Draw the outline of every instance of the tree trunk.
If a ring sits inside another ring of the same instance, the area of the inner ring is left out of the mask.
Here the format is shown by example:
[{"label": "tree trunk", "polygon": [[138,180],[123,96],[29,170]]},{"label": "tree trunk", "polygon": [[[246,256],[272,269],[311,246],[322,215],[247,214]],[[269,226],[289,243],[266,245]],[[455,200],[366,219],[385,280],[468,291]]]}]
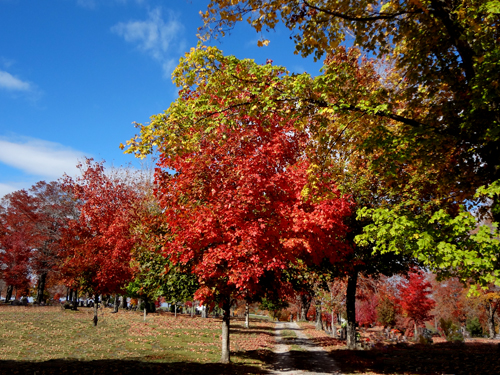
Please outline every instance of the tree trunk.
[{"label": "tree trunk", "polygon": [[487,312],[487,324],[489,332],[489,338],[492,339],[494,338],[496,334],[495,329],[495,315],[496,309],[493,305],[492,303],[488,303],[486,308]]},{"label": "tree trunk", "polygon": [[127,307],[127,297],[124,295],[122,295],[122,297],[120,307],[124,309],[128,308]]},{"label": "tree trunk", "polygon": [[174,307],[174,316],[176,319],[177,315],[177,306],[175,302]]},{"label": "tree trunk", "polygon": [[97,294],[95,294],[94,303],[94,319],[93,317],[94,326],[97,326],[98,320],[98,309],[99,295]]},{"label": "tree trunk", "polygon": [[221,363],[230,363],[230,306],[231,306],[230,302],[230,298],[227,298],[223,303],[223,309],[222,332],[222,344]]},{"label": "tree trunk", "polygon": [[332,308],[331,318],[331,322],[332,334],[333,338],[337,338],[337,332],[334,322],[334,312]]},{"label": "tree trunk", "polygon": [[144,312],[143,310],[144,316],[144,322],[146,322],[146,318],[148,309],[148,300],[147,295],[144,299]]},{"label": "tree trunk", "polygon": [[317,302],[316,305],[316,322],[315,324],[316,330],[323,330],[323,325],[321,313],[321,304]]},{"label": "tree trunk", "polygon": [[68,297],[67,301],[70,302],[73,300],[73,290],[71,287],[69,290],[69,299]]},{"label": "tree trunk", "polygon": [[414,341],[417,342],[418,340],[418,329],[416,321],[414,321]]},{"label": "tree trunk", "polygon": [[36,303],[40,305],[43,302],[45,302],[44,297],[45,285],[46,287],[47,272],[42,272],[40,275],[38,282],[37,288],[37,292]]},{"label": "tree trunk", "polygon": [[12,296],[13,290],[13,285],[8,285],[6,292],[6,295],[5,302],[9,302]]},{"label": "tree trunk", "polygon": [[72,305],[73,305],[72,309],[75,310],[77,310],[78,304],[78,292],[75,288],[73,295]]},{"label": "tree trunk", "polygon": [[301,303],[301,315],[300,320],[302,321],[306,321],[307,319],[307,313],[309,309],[311,302],[311,300],[308,295],[304,294],[303,293],[300,297]]},{"label": "tree trunk", "polygon": [[249,329],[249,306],[248,301],[245,305],[245,328]]},{"label": "tree trunk", "polygon": [[116,293],[114,296],[114,311],[112,312],[117,313],[119,308],[120,302],[119,297]]},{"label": "tree trunk", "polygon": [[355,269],[352,274],[349,275],[348,279],[346,295],[346,305],[347,321],[346,344],[349,349],[356,349],[356,322],[355,301],[358,273]]}]

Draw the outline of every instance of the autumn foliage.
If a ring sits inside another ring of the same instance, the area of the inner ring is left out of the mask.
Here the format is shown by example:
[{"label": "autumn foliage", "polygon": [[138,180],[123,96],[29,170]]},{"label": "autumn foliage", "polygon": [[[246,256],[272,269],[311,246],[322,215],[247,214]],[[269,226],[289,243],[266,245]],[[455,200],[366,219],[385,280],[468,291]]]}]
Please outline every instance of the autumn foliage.
[{"label": "autumn foliage", "polygon": [[300,258],[313,263],[326,258],[332,262],[340,261],[351,248],[342,239],[347,230],[342,219],[350,213],[350,203],[339,197],[334,186],[329,186],[332,198],[317,203],[302,197],[302,191],[307,182],[306,171],[308,164],[304,154],[306,134],[297,132],[292,122],[275,115],[255,119],[235,111],[233,115],[238,116],[241,126],[236,128],[221,126],[216,128],[210,136],[199,134],[199,148],[195,151],[159,159],[159,167],[178,171],[174,176],[157,170],[157,179],[160,186],[158,194],[173,240],[165,244],[164,251],[172,261],[192,264],[192,271],[199,279],[201,286],[195,297],[201,300],[211,299],[218,295],[242,296],[265,292],[265,282],[274,281],[273,290],[279,290],[281,272]]},{"label": "autumn foliage", "polygon": [[73,204],[67,195],[62,191],[60,183],[40,181],[27,190],[20,190],[7,195],[2,200],[0,211],[0,248],[4,251],[0,253],[0,263],[3,269],[3,277],[7,284],[24,290],[22,294],[27,295],[27,290],[30,285],[30,278],[34,278],[37,286],[36,302],[40,303],[45,300],[44,291],[50,275],[55,279],[57,275],[61,258],[61,233],[67,221],[72,215]]},{"label": "autumn foliage", "polygon": [[32,211],[32,199],[24,189],[10,194],[3,198],[0,208],[0,247],[3,251],[0,254],[1,274],[5,282],[12,287],[21,288],[26,288],[30,286],[29,275],[29,266],[31,249],[34,243],[34,237],[31,229],[32,227],[31,223],[24,218],[23,211]]},{"label": "autumn foliage", "polygon": [[73,196],[79,210],[79,217],[69,222],[65,235],[65,261],[63,266],[66,284],[77,287],[92,294],[109,294],[122,291],[124,286],[132,278],[132,270],[130,266],[131,249],[134,245],[134,238],[130,230],[130,224],[133,213],[132,206],[136,195],[133,189],[117,178],[108,177],[104,172],[103,163],[97,163],[88,158],[83,164],[79,165],[83,175],[75,180],[66,176],[65,187]]},{"label": "autumn foliage", "polygon": [[403,312],[403,314],[417,325],[421,325],[427,320],[431,318],[430,312],[435,307],[435,301],[428,296],[432,293],[431,289],[431,285],[425,278],[425,274],[421,272],[416,271],[409,274],[407,283],[401,285],[399,297],[397,300]]}]

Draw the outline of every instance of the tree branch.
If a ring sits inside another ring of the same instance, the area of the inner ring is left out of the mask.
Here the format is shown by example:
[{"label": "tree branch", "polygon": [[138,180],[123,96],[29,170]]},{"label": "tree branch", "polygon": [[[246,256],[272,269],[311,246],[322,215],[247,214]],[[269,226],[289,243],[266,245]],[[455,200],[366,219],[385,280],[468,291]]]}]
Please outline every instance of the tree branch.
[{"label": "tree branch", "polygon": [[[416,120],[411,119],[395,114],[388,112],[380,111],[376,111],[370,112],[366,110],[361,109],[353,105],[349,105],[345,107],[346,110],[366,114],[373,114],[377,116],[391,119],[405,124],[414,127],[425,128],[429,127],[427,125]],[[324,101],[320,101],[313,99],[306,99],[306,101],[317,106],[322,108],[326,108],[332,105]]]},{"label": "tree branch", "polygon": [[389,19],[393,19],[401,15],[414,14],[422,13],[422,11],[414,11],[412,12],[404,11],[393,13],[376,13],[372,16],[359,17],[355,16],[350,16],[344,13],[337,12],[330,10],[318,7],[311,4],[306,0],[302,0],[304,4],[311,8],[329,15],[337,17],[348,21],[367,22],[381,20]]},{"label": "tree branch", "polygon": [[442,0],[432,0],[431,5],[433,9],[433,14],[441,21],[445,28],[452,43],[455,47],[460,56],[467,81],[468,79],[469,83],[475,75],[473,62],[474,52],[467,42],[462,39],[461,38],[464,33],[463,28],[458,25],[452,18],[451,13],[448,9],[448,5]]}]

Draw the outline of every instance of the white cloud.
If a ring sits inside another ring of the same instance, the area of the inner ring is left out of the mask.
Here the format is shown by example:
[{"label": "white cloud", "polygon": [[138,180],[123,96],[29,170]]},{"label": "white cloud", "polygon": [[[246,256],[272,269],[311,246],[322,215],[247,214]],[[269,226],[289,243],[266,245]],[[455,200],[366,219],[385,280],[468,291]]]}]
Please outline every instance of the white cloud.
[{"label": "white cloud", "polygon": [[83,158],[84,153],[70,148],[57,143],[31,138],[24,138],[13,140],[2,137],[0,137],[0,162],[29,174],[46,178],[55,179],[62,177],[64,173],[74,176],[78,173],[76,166],[78,160]]},{"label": "white cloud", "polygon": [[96,6],[96,1],[94,0],[77,0],[77,4],[82,7],[90,9],[94,9]]},{"label": "white cloud", "polygon": [[30,83],[23,81],[20,79],[15,77],[9,73],[5,71],[0,70],[0,88],[2,88],[11,91],[31,91],[32,87]]},{"label": "white cloud", "polygon": [[8,194],[21,189],[23,188],[15,185],[0,183],[0,198]]},{"label": "white cloud", "polygon": [[1,64],[4,68],[8,68],[14,65],[15,61],[11,59],[6,58],[2,56],[0,56],[0,66]]},{"label": "white cloud", "polygon": [[[77,5],[78,5],[84,8],[91,9],[96,9],[98,4],[98,1],[94,0],[77,0]],[[124,5],[128,3],[130,1],[126,0],[109,0],[105,1],[103,0],[99,0],[99,4],[105,3],[109,4],[110,3],[118,3]],[[131,2],[134,2],[140,5],[144,3],[145,0],[134,0]]]},{"label": "white cloud", "polygon": [[128,42],[136,45],[138,49],[150,56],[161,64],[165,77],[169,77],[176,63],[177,57],[181,52],[185,44],[181,37],[184,27],[178,20],[174,13],[170,11],[167,14],[167,21],[163,21],[161,9],[157,8],[149,12],[149,18],[144,21],[130,21],[126,23],[119,23],[112,27],[111,31],[122,37]]}]

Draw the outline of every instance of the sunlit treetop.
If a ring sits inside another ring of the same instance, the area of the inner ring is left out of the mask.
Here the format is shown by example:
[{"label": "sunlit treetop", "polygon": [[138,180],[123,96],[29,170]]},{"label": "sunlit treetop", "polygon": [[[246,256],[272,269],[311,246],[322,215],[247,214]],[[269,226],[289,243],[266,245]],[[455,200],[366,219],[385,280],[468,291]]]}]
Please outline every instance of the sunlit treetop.
[{"label": "sunlit treetop", "polygon": [[[500,2],[496,0],[406,0],[379,1],[341,0],[211,0],[207,12],[201,12],[204,20],[203,36],[223,36],[234,27],[237,22],[245,20],[258,32],[273,29],[281,22],[290,30],[296,45],[296,53],[306,56],[313,54],[317,60],[327,53],[332,52],[347,39],[352,40],[353,44],[372,52],[379,57],[389,54],[397,55],[401,62],[410,67],[419,67],[418,72],[425,68],[424,61],[430,62],[428,67],[432,69],[438,67],[445,68],[443,58],[450,60],[445,64],[450,68],[460,66],[467,78],[472,79],[475,61],[490,51],[498,39],[498,16],[500,12]],[[259,46],[268,43],[263,34]]]},{"label": "sunlit treetop", "polygon": [[391,97],[406,103],[397,115],[408,120],[417,120],[422,126],[416,125],[404,132],[415,139],[424,131],[437,137],[453,137],[463,151],[461,157],[464,162],[474,166],[474,159],[483,161],[482,172],[486,183],[497,179],[500,164],[497,159],[500,115],[500,57],[499,40],[500,0],[410,0],[376,1],[342,0],[212,0],[206,12],[202,13],[205,23],[202,29],[204,37],[219,37],[224,35],[240,21],[247,21],[262,36],[259,45],[268,44],[263,31],[275,29],[280,22],[290,29],[296,47],[295,52],[303,56],[314,55],[316,59],[335,52],[342,43],[351,42],[362,50],[393,64],[400,77]]}]

